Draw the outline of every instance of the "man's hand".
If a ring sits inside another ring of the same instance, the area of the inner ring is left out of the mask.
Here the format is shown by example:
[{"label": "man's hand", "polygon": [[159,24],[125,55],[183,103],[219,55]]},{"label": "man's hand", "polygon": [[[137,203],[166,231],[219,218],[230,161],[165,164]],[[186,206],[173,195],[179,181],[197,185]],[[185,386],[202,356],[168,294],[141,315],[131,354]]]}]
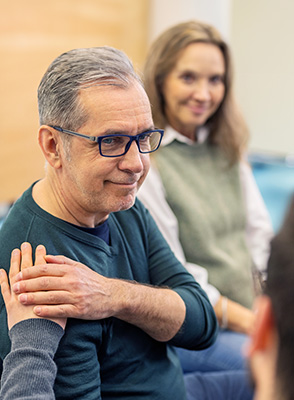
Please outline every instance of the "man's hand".
[{"label": "man's hand", "polygon": [[[33,269],[32,256],[32,249],[30,243],[23,243],[21,246],[21,250],[17,249],[14,249],[11,254],[9,277],[10,286],[8,280],[7,275],[5,270],[0,270],[0,278],[1,290],[7,311],[8,321],[8,328],[10,329],[17,323],[23,320],[34,318],[40,318],[33,311],[34,306],[25,305],[21,304],[16,293],[11,288],[16,281],[16,278],[20,272],[22,273],[26,270]],[[40,245],[36,248],[35,257],[35,265],[44,264],[46,254],[46,250],[44,246]],[[59,319],[49,318],[60,325],[64,330],[66,323],[66,318]]]},{"label": "man's hand", "polygon": [[63,256],[45,256],[46,264],[42,264],[32,268],[27,268],[17,275],[12,287],[14,292],[19,295],[19,300],[22,304],[35,305],[34,312],[38,315],[45,318],[58,318],[67,317],[93,320],[97,320],[114,316],[139,327],[159,341],[166,341],[171,339],[179,330],[184,320],[186,310],[184,302],[178,294],[172,290],[143,285],[119,279],[107,278],[95,272],[85,265]]},{"label": "man's hand", "polygon": [[[68,317],[93,320],[106,318],[113,315],[115,299],[114,293],[114,285],[111,284],[111,280],[100,275],[81,263],[72,260],[63,256],[46,256],[45,259],[47,263],[38,265],[38,267],[24,270],[16,277],[16,281],[12,287],[13,291],[19,295],[19,301],[24,304],[31,305],[37,305],[34,309],[37,315],[58,317]],[[93,299],[100,305],[94,304]]]}]

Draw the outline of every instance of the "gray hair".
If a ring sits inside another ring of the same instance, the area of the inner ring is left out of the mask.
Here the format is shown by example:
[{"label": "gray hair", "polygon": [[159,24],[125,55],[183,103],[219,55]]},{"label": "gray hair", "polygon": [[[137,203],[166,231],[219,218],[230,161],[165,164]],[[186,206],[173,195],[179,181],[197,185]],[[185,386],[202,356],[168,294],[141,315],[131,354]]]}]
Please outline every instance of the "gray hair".
[{"label": "gray hair", "polygon": [[80,90],[96,85],[104,85],[115,86],[126,88],[136,81],[142,85],[140,77],[135,72],[131,62],[124,52],[108,46],[103,47],[85,48],[75,49],[62,54],[53,61],[42,78],[38,90],[38,102],[40,125],[57,125],[69,130],[78,130],[87,120],[88,116],[79,101],[79,94]]}]

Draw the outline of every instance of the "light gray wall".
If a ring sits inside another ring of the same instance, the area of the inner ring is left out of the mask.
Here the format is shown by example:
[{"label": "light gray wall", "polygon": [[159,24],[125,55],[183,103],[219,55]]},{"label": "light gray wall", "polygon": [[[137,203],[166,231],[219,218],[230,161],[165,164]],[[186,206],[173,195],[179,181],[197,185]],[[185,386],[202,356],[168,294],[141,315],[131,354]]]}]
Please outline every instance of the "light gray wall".
[{"label": "light gray wall", "polygon": [[243,111],[251,129],[251,149],[263,149],[268,151],[294,154],[294,24],[293,20],[294,14],[294,0],[233,0],[231,12],[231,43],[235,62],[236,92]]},{"label": "light gray wall", "polygon": [[151,10],[150,15],[150,42],[168,27],[174,24],[191,19],[198,19],[212,24],[218,28],[226,38],[228,38],[230,29],[230,14],[231,8],[230,4],[232,0],[150,0],[150,6]]},{"label": "light gray wall", "polygon": [[236,91],[238,98],[250,127],[252,136],[251,148],[268,150],[268,151],[294,154],[294,24],[293,20],[294,14],[294,0],[233,0],[231,13],[232,17],[231,24],[231,43],[235,61]]}]

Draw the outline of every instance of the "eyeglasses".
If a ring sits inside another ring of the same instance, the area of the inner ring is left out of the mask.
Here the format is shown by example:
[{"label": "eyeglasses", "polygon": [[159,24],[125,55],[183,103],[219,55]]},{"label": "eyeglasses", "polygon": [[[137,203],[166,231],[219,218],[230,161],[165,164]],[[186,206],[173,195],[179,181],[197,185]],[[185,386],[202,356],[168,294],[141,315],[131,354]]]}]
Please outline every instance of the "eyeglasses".
[{"label": "eyeglasses", "polygon": [[122,134],[113,134],[101,136],[90,136],[68,130],[62,128],[58,126],[50,125],[49,126],[58,131],[64,133],[75,136],[81,137],[92,141],[98,143],[99,151],[101,156],[106,157],[117,157],[125,155],[128,151],[133,141],[135,141],[138,147],[139,152],[144,154],[149,153],[156,151],[159,147],[164,133],[164,131],[160,129],[153,130],[149,130],[134,136]]}]

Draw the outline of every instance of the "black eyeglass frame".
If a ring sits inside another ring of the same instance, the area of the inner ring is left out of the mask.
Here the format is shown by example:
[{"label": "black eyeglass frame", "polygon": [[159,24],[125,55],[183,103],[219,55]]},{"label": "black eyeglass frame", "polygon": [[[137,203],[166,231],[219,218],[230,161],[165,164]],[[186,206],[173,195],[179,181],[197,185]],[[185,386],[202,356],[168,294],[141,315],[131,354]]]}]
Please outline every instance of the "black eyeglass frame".
[{"label": "black eyeglass frame", "polygon": [[[51,125],[47,125],[60,132],[87,139],[92,141],[98,143],[99,151],[100,155],[104,157],[110,157],[110,158],[123,156],[127,153],[133,141],[135,141],[137,145],[139,152],[143,154],[151,153],[155,151],[159,148],[164,134],[164,130],[160,129],[148,130],[134,136],[130,135],[122,134],[114,134],[99,136],[91,136],[72,131],[64,129],[59,126]],[[101,143],[103,139],[111,137],[115,137],[117,136],[127,137],[131,140],[126,144],[124,152],[118,155],[104,155],[101,150]],[[147,134],[157,132],[160,134],[160,139],[158,144],[156,148],[152,150],[148,151],[142,151],[140,147],[139,141],[140,137],[142,137]]]}]

